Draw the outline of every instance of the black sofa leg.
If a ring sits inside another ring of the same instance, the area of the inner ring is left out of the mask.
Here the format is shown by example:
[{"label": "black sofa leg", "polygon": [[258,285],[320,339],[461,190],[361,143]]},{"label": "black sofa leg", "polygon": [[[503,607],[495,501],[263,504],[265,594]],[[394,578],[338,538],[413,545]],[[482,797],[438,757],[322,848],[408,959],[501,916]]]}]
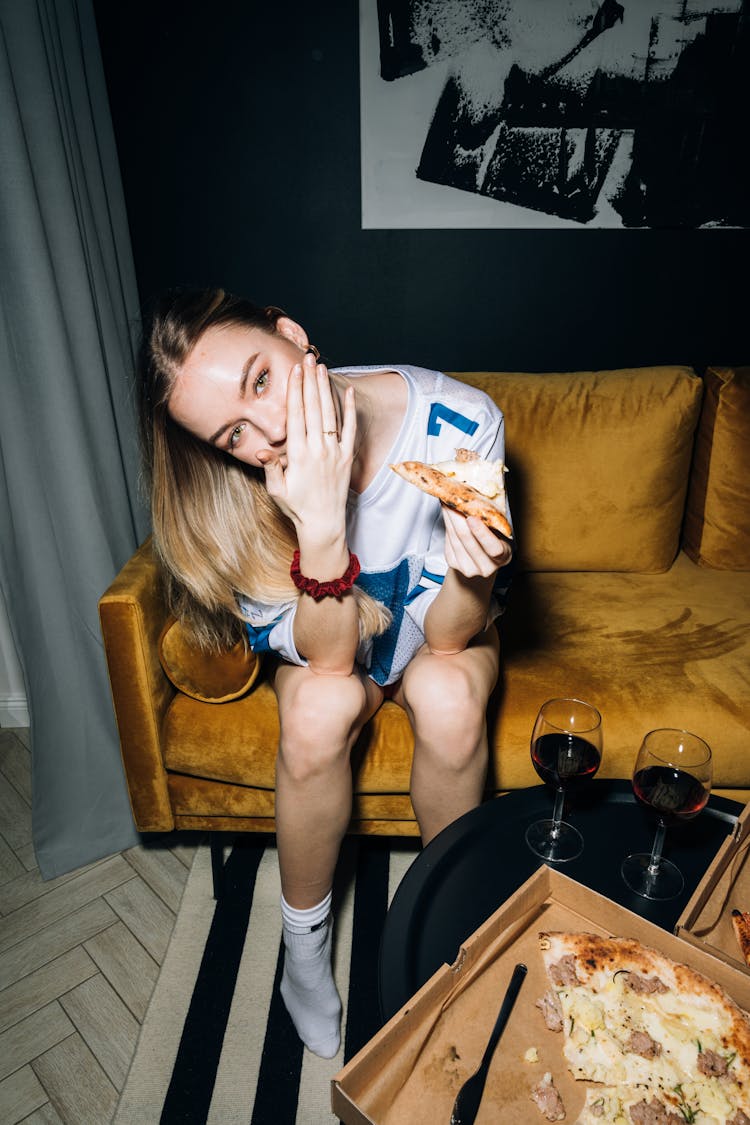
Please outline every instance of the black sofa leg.
[{"label": "black sofa leg", "polygon": [[210,831],[209,836],[213,885],[213,897],[218,902],[222,898],[225,880],[223,851],[224,843],[224,833],[216,831]]}]

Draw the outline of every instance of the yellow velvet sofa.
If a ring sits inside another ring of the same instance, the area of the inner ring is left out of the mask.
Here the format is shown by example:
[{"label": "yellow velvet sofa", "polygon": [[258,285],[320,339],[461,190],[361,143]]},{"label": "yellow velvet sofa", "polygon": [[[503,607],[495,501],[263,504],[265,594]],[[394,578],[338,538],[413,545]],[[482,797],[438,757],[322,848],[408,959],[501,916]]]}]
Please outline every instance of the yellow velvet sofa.
[{"label": "yellow velvet sofa", "polygon": [[[491,761],[488,794],[539,783],[529,757],[529,736],[538,707],[548,697],[571,694],[595,703],[603,714],[604,752],[600,776],[628,778],[642,734],[657,726],[683,726],[703,736],[714,749],[716,791],[743,800],[750,794],[750,368],[712,368],[700,375],[688,367],[664,367],[568,373],[457,373],[458,378],[487,390],[505,412],[509,490],[516,531],[519,568],[501,628],[503,672],[489,710]],[[167,611],[148,542],[123,567],[100,601],[100,615],[124,765],[136,825],[143,833],[187,829],[274,831],[274,756],[279,733],[275,700],[256,658],[240,649],[210,659],[191,649]],[[352,831],[386,835],[418,834],[409,794],[412,739],[404,712],[388,701],[368,725],[355,754]]]}]

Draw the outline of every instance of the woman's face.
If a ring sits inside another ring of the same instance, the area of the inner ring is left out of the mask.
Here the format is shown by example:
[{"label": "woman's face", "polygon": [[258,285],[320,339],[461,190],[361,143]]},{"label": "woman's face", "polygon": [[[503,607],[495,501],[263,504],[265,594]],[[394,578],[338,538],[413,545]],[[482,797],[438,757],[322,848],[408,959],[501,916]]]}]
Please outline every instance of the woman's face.
[{"label": "woman's face", "polygon": [[293,366],[301,362],[308,340],[303,328],[288,318],[279,318],[276,335],[261,329],[235,325],[209,328],[199,339],[177,377],[168,405],[170,416],[194,435],[256,468],[276,456],[286,468],[286,404],[288,379]]}]

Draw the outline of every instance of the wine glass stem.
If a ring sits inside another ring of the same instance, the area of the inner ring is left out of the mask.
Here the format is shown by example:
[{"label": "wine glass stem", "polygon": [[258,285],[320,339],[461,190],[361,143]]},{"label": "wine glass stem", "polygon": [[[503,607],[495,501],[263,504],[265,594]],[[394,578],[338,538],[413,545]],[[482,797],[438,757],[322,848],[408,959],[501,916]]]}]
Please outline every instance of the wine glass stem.
[{"label": "wine glass stem", "polygon": [[649,864],[647,869],[648,873],[652,878],[658,875],[666,833],[666,826],[660,822],[657,829],[652,848]]},{"label": "wine glass stem", "polygon": [[560,834],[560,826],[563,814],[565,793],[561,788],[556,790],[553,814],[553,823],[550,832],[551,838],[556,839]]}]

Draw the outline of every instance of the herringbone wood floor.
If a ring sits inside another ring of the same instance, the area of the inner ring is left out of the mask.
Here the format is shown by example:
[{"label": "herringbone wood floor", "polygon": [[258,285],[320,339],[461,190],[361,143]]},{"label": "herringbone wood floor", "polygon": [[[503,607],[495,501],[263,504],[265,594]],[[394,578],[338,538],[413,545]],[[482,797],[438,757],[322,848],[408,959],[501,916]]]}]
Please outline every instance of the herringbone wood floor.
[{"label": "herringbone wood floor", "polygon": [[106,1125],[110,1122],[135,1049],[138,1034],[168,943],[198,838],[162,839],[150,847],[139,846],[44,883],[37,869],[31,841],[31,786],[28,730],[0,729],[0,1122],[4,1125]]}]

